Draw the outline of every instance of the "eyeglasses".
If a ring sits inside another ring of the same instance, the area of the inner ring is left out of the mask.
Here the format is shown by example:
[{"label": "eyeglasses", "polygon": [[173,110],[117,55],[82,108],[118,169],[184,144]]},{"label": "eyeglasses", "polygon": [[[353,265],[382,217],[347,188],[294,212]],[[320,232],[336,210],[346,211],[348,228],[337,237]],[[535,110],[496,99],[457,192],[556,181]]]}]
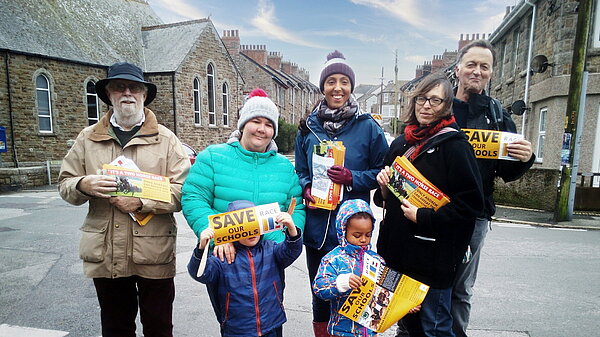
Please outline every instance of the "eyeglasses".
[{"label": "eyeglasses", "polygon": [[430,106],[434,107],[439,105],[445,101],[446,100],[436,97],[432,97],[428,98],[423,96],[418,96],[416,97],[415,98],[415,102],[419,105],[423,105],[426,103],[425,102],[429,101]]},{"label": "eyeglasses", "polygon": [[135,82],[133,83],[128,84],[123,82],[117,82],[111,81],[108,86],[110,90],[118,92],[125,92],[128,87],[130,91],[130,92],[136,94],[141,92],[145,90],[146,86],[144,84]]}]

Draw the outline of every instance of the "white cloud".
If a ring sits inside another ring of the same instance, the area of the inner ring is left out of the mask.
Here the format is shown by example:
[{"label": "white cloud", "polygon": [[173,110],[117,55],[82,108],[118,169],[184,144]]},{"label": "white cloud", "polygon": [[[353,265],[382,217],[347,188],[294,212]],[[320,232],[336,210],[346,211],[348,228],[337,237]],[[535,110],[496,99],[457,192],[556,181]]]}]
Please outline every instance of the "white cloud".
[{"label": "white cloud", "polygon": [[292,44],[315,48],[322,48],[321,46],[306,40],[278,25],[277,24],[277,19],[275,16],[275,8],[273,4],[266,0],[259,0],[257,14],[251,21],[252,25],[262,33],[266,37]]},{"label": "white cloud", "polygon": [[352,0],[350,1],[356,4],[376,8],[397,18],[413,26],[421,28],[425,28],[423,17],[417,5],[419,1],[411,0]]},{"label": "white cloud", "polygon": [[359,41],[363,43],[376,43],[374,44],[384,43],[388,40],[382,35],[377,36],[349,31],[324,31],[314,32],[315,35],[329,37],[342,37]]},{"label": "white cloud", "polygon": [[420,55],[410,55],[403,57],[403,60],[417,64],[423,64],[424,61],[429,59],[432,57],[427,57]]},{"label": "white cloud", "polygon": [[190,20],[204,18],[208,16],[203,12],[199,10],[194,6],[189,4],[184,0],[151,0],[153,5],[161,8],[170,13],[175,17],[179,19],[186,19]]}]

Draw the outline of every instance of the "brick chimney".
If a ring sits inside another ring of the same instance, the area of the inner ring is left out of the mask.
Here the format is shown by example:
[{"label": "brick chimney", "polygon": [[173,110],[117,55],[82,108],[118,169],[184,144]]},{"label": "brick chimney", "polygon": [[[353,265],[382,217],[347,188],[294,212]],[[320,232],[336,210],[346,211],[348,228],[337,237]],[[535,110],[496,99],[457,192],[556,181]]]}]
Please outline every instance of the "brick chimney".
[{"label": "brick chimney", "polygon": [[291,74],[293,75],[297,75],[298,73],[298,65],[296,63],[292,63],[291,66]]},{"label": "brick chimney", "polygon": [[267,54],[266,45],[242,45],[241,48],[240,52],[249,57],[259,64],[262,65],[266,65],[267,63]]},{"label": "brick chimney", "polygon": [[282,57],[280,53],[278,52],[269,52],[269,54],[267,58],[267,65],[274,69],[279,70],[281,69],[281,63]]},{"label": "brick chimney", "polygon": [[289,61],[283,61],[281,64],[281,71],[282,71],[287,74],[290,74],[292,69],[291,62]]},{"label": "brick chimney", "polygon": [[431,63],[432,69],[431,68],[432,73],[434,73],[444,67],[443,62],[442,56],[440,55],[433,55],[433,59]]},{"label": "brick chimney", "polygon": [[240,44],[239,31],[237,30],[225,30],[224,29],[222,38],[221,38],[227,49],[229,53],[233,56],[234,56],[238,55],[240,48]]},{"label": "brick chimney", "polygon": [[423,74],[423,70],[421,65],[417,65],[417,67],[415,73],[415,78],[418,78],[422,76]]}]

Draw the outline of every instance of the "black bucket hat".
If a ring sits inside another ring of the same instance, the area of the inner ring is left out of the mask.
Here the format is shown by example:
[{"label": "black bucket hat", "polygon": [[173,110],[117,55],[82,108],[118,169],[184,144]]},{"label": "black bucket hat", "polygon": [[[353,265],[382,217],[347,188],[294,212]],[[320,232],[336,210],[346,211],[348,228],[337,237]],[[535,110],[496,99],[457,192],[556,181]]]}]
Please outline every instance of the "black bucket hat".
[{"label": "black bucket hat", "polygon": [[112,104],[106,93],[106,86],[111,79],[123,79],[137,82],[144,83],[148,89],[146,98],[144,102],[144,106],[148,105],[153,101],[156,96],[157,89],[154,84],[144,80],[143,73],[140,68],[133,64],[125,62],[118,62],[109,67],[108,72],[108,78],[98,81],[95,86],[96,92],[99,98],[110,107]]}]

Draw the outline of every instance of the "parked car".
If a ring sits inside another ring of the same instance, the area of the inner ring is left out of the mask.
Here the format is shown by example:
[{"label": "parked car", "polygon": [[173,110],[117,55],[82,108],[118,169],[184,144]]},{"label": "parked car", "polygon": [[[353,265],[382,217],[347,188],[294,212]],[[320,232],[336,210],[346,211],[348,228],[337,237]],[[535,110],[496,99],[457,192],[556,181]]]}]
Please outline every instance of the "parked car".
[{"label": "parked car", "polygon": [[182,143],[184,150],[188,155],[190,160],[190,163],[193,165],[195,161],[197,155],[197,151],[194,148],[187,144],[183,143]]}]

